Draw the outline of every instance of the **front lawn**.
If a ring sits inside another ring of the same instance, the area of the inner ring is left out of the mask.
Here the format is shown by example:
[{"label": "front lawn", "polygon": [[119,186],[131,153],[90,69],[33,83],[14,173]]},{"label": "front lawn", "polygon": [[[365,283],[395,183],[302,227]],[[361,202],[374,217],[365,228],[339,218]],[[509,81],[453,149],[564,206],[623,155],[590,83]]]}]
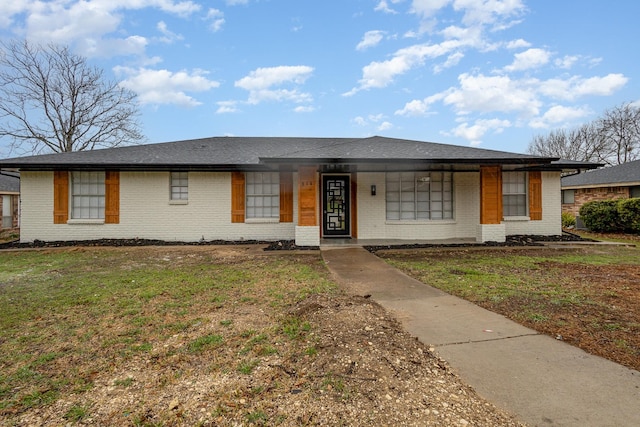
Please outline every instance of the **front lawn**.
[{"label": "front lawn", "polygon": [[529,327],[631,368],[640,369],[640,257],[635,247],[604,246],[589,246],[575,249],[520,248],[390,251],[377,253],[390,263],[423,282],[470,301]]}]

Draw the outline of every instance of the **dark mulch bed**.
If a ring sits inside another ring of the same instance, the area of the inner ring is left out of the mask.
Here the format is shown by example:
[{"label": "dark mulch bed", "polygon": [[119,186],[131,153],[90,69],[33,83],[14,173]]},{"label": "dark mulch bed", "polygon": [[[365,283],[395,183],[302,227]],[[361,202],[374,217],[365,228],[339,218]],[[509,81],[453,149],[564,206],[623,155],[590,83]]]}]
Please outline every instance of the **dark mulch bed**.
[{"label": "dark mulch bed", "polygon": [[[293,240],[268,241],[250,240],[235,241],[219,240],[191,242],[169,241],[150,239],[135,239],[108,239],[65,241],[48,241],[36,240],[32,242],[24,243],[14,241],[0,244],[0,249],[40,248],[51,247],[62,247],[85,246],[93,247],[100,246],[122,247],[127,246],[192,246],[215,245],[266,245],[264,251],[293,250],[318,250],[318,246],[297,246]],[[570,233],[564,233],[558,236],[544,236],[518,235],[508,236],[506,242],[496,242],[453,244],[417,244],[364,246],[368,251],[375,252],[379,250],[405,248],[405,249],[439,247],[471,247],[494,246],[541,246],[542,242],[565,241],[593,241]]]},{"label": "dark mulch bed", "polygon": [[395,245],[386,245],[364,246],[367,250],[374,253],[379,250],[390,249],[412,249],[442,247],[448,247],[452,248],[461,247],[492,247],[527,246],[542,246],[544,242],[562,242],[595,241],[591,239],[587,239],[571,233],[563,232],[562,235],[547,236],[529,235],[515,235],[507,236],[505,242],[464,243],[454,244],[417,244]]}]

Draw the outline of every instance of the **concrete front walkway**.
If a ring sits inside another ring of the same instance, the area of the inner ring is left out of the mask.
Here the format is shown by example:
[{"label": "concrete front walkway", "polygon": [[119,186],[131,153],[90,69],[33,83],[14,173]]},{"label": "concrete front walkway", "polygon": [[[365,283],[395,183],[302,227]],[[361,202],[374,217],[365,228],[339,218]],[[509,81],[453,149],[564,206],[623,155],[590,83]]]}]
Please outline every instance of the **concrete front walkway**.
[{"label": "concrete front walkway", "polygon": [[370,294],[373,299],[398,317],[408,331],[426,344],[432,346],[458,373],[465,382],[475,388],[478,393],[499,407],[511,413],[524,422],[533,426],[640,426],[640,373],[599,357],[590,355],[579,349],[510,321],[504,317],[431,287],[411,278],[365,250],[357,247],[339,248],[322,248],[322,256],[328,268],[349,293],[361,295]]}]

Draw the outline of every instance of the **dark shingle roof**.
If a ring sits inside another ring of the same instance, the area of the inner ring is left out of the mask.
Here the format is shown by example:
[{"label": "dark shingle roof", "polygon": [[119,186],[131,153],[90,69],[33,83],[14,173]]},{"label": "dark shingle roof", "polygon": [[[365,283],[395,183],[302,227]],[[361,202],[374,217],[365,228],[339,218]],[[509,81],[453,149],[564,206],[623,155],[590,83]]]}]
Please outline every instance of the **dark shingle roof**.
[{"label": "dark shingle roof", "polygon": [[620,165],[608,167],[574,175],[563,177],[561,182],[562,187],[608,186],[629,185],[640,185],[640,160],[629,162]]},{"label": "dark shingle roof", "polygon": [[4,172],[0,172],[0,193],[18,193],[20,189],[20,183],[19,174],[15,172],[6,172],[2,171]]},{"label": "dark shingle roof", "polygon": [[157,169],[182,168],[210,170],[229,170],[241,168],[262,168],[269,163],[391,163],[396,162],[409,163],[488,164],[547,164],[557,159],[476,148],[374,136],[369,138],[304,138],[282,137],[217,137],[78,152],[52,154],[0,160],[0,166],[21,168],[22,170],[80,168]]}]

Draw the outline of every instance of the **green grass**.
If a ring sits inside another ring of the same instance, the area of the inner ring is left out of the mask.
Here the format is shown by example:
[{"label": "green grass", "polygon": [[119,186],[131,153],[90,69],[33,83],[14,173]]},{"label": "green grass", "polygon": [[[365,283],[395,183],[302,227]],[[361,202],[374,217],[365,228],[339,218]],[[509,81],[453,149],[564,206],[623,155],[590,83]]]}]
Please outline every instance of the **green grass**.
[{"label": "green grass", "polygon": [[[206,251],[190,258],[188,248],[178,256],[158,256],[154,250],[118,248],[102,248],[88,249],[73,248],[35,251],[0,252],[0,367],[0,414],[19,414],[29,409],[49,405],[61,397],[91,389],[96,373],[105,372],[134,358],[165,351],[162,344],[173,337],[202,329],[201,335],[193,334],[182,349],[183,357],[194,357],[227,346],[238,346],[237,354],[244,348],[253,356],[246,362],[238,362],[238,370],[251,373],[261,359],[277,352],[276,343],[286,337],[304,332],[305,324],[295,324],[283,331],[281,322],[275,317],[273,327],[254,332],[240,342],[233,313],[246,307],[263,310],[286,307],[313,293],[334,292],[336,288],[318,256],[240,257],[226,260]],[[225,309],[228,314],[213,324],[214,330],[204,329],[206,314]],[[71,409],[67,416],[69,422],[85,418],[87,408],[80,406]],[[119,386],[130,386],[126,379]]]}]

